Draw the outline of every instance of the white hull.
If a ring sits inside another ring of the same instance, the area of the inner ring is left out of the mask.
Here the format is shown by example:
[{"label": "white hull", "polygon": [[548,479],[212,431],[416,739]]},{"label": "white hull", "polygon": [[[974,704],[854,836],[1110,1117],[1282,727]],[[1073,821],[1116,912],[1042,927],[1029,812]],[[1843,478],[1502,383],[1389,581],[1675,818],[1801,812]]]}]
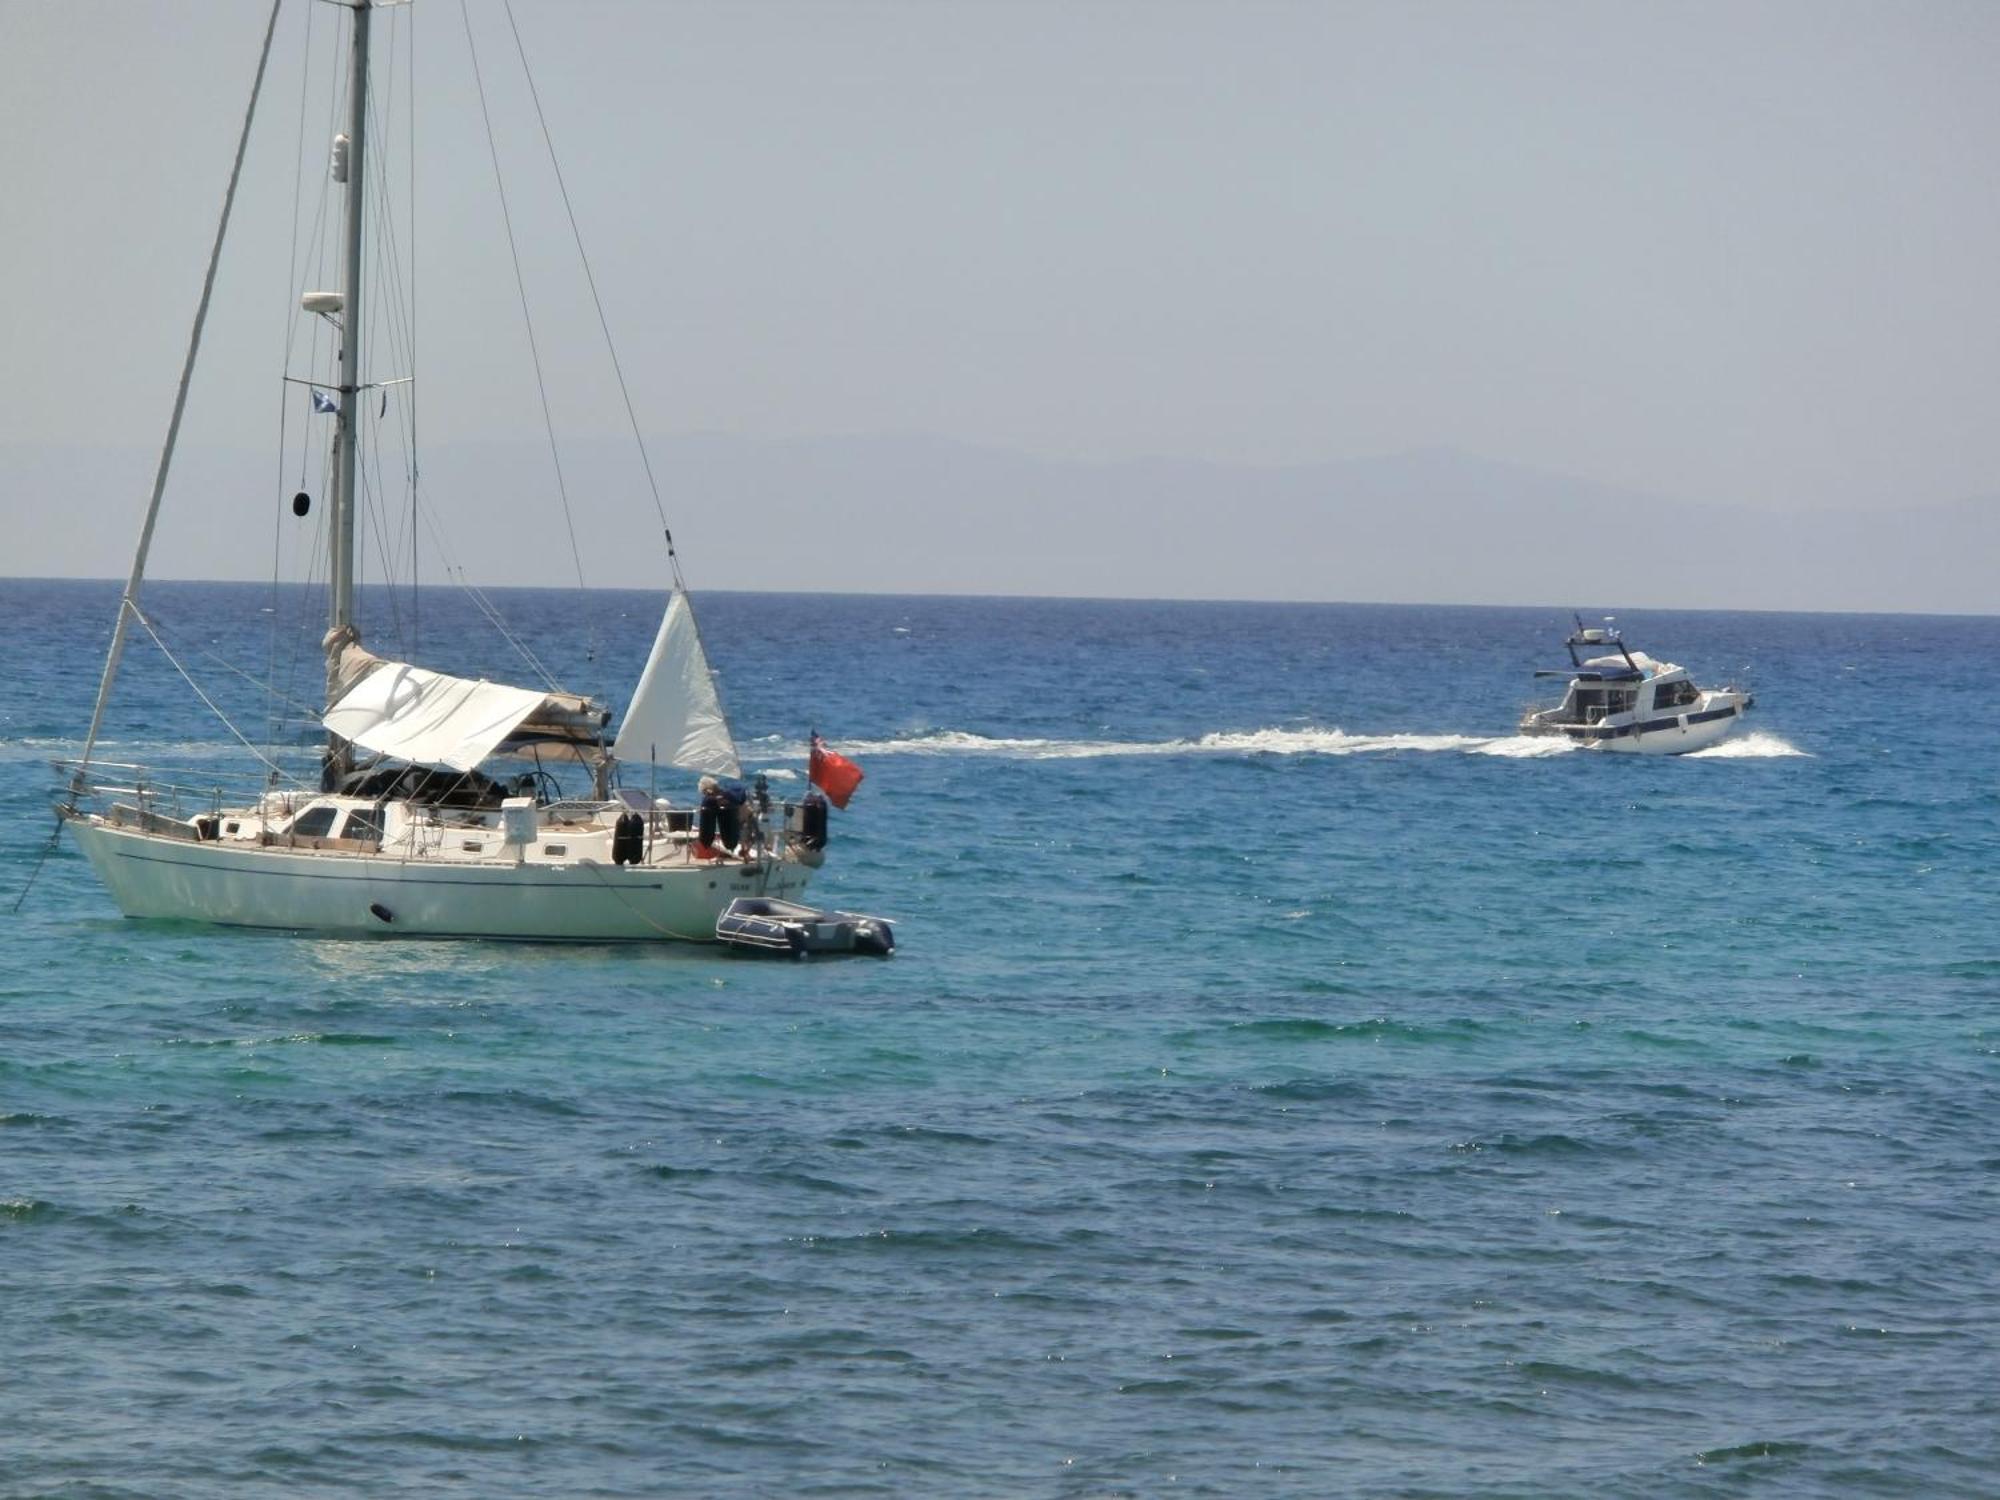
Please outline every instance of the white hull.
[{"label": "white hull", "polygon": [[1684,718],[1677,721],[1654,721],[1644,726],[1609,731],[1599,726],[1529,727],[1525,732],[1563,736],[1589,749],[1607,753],[1651,755],[1680,755],[1702,750],[1721,742],[1743,721],[1743,710],[1740,706],[1723,716],[1692,723]]},{"label": "white hull", "polygon": [[1674,755],[1691,753],[1721,742],[1742,722],[1741,712],[1727,718],[1696,724],[1683,723],[1673,728],[1648,729],[1625,737],[1599,742],[1597,748],[1613,753],[1652,755]]},{"label": "white hull", "polygon": [[791,860],[622,866],[592,861],[561,865],[480,863],[294,851],[163,837],[89,818],[75,818],[69,827],[126,917],[187,920],[238,926],[348,934],[476,937],[560,941],[715,941],[715,920],[731,900],[744,896],[794,897],[804,889],[811,870]]}]

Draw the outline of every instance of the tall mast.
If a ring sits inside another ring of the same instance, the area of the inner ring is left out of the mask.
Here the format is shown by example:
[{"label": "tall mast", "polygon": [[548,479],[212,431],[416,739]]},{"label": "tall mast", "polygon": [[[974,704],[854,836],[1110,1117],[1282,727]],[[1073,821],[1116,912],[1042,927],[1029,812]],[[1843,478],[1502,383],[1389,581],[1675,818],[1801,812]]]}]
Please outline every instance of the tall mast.
[{"label": "tall mast", "polygon": [[[327,641],[327,702],[334,701],[340,652],[354,633],[355,492],[358,467],[357,437],[362,325],[362,248],[364,213],[365,147],[369,61],[370,0],[357,0],[352,9],[353,29],[345,152],[336,143],[336,167],[345,170],[345,230],[342,269],[342,310],[338,408],[335,439],[335,488],[330,530],[330,626]],[[345,742],[334,736],[330,741],[330,759],[345,762]]]}]

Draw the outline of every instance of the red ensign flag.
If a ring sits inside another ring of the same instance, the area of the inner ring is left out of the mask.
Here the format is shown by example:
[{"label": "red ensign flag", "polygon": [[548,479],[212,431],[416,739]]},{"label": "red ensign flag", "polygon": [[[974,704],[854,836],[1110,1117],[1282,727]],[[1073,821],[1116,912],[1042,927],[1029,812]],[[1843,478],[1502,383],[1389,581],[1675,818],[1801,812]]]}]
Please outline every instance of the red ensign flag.
[{"label": "red ensign flag", "polygon": [[815,730],[811,736],[809,781],[823,790],[833,805],[844,810],[854,792],[864,777],[862,770],[853,762],[826,747]]}]

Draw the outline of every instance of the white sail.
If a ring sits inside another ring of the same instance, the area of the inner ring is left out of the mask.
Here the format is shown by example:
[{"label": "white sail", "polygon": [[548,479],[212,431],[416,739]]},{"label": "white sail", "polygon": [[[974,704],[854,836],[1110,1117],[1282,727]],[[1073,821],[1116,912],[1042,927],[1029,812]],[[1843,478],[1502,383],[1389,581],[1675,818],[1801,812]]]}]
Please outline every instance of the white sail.
[{"label": "white sail", "polygon": [[742,773],[739,759],[685,592],[674,590],[650,655],[618,733],[614,751],[620,759],[633,763],[647,761],[734,778]]},{"label": "white sail", "polygon": [[547,695],[538,691],[455,677],[399,662],[383,661],[343,694],[323,715],[322,722],[329,731],[365,749],[416,763],[469,771],[489,756],[513,731],[542,707]]}]

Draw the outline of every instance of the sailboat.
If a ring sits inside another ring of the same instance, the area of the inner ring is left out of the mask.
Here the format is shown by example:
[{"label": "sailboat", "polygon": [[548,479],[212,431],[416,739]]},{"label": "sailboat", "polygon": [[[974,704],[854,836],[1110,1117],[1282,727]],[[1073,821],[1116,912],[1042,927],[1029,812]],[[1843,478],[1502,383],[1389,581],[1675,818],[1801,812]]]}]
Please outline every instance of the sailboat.
[{"label": "sailboat", "polygon": [[[598,941],[715,941],[717,918],[738,898],[796,899],[825,857],[826,801],[815,793],[775,805],[761,776],[753,793],[735,784],[743,769],[668,531],[672,585],[651,653],[614,732],[609,707],[584,695],[455,676],[367,650],[356,610],[356,481],[362,467],[357,418],[379,384],[363,382],[362,319],[372,12],[403,0],[350,0],[345,122],[330,151],[332,192],[342,202],[340,289],[302,293],[301,309],[335,327],[339,360],[330,380],[307,381],[315,408],[331,415],[323,748],[316,777],[271,772],[263,788],[236,804],[178,788],[139,767],[94,759],[130,627],[154,633],[141,604],[145,567],[278,18],[274,2],[172,417],[81,758],[58,764],[69,780],[56,811],[125,915],[315,932]],[[649,784],[663,766],[701,776],[702,795],[675,806]],[[551,789],[550,763],[589,774],[588,793],[566,797]],[[833,793],[841,805],[858,771],[824,751],[814,734],[814,758],[850,775]],[[648,787],[621,786],[620,767],[644,767]]]}]

